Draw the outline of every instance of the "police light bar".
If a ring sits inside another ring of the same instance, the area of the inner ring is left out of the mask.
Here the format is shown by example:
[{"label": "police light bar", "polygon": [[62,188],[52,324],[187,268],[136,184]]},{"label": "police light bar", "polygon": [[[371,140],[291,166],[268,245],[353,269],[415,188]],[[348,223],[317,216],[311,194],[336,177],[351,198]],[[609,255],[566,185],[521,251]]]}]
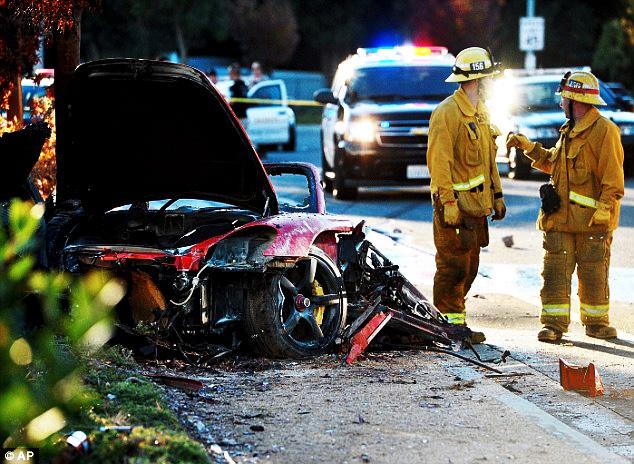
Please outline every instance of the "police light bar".
[{"label": "police light bar", "polygon": [[413,58],[420,57],[441,56],[443,57],[448,56],[448,48],[441,46],[409,46],[384,47],[358,48],[357,53],[359,56],[370,57],[374,55],[378,58],[387,59],[401,57],[409,57]]}]

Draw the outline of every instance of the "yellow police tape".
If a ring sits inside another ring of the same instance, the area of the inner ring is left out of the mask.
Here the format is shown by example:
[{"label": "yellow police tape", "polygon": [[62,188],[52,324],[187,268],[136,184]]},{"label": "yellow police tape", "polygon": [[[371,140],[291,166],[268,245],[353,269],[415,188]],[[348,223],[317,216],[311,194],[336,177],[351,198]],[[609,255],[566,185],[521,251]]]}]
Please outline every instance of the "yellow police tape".
[{"label": "yellow police tape", "polygon": [[[246,103],[261,104],[284,105],[285,101],[281,100],[264,99],[244,98],[232,98],[228,100],[232,103]],[[292,106],[322,106],[322,104],[315,101],[303,100],[286,100],[287,105]]]}]

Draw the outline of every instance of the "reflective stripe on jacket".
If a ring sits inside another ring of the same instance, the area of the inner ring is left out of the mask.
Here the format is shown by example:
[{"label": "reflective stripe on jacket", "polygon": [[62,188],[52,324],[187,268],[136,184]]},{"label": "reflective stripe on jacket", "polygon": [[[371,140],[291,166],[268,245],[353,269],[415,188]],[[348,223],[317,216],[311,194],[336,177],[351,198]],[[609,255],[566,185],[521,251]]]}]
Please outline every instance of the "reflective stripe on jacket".
[{"label": "reflective stripe on jacket", "polygon": [[[590,232],[611,231],[617,228],[620,211],[620,201],[624,193],[624,178],[623,165],[624,153],[618,126],[608,119],[602,116],[595,107],[591,107],[585,115],[571,129],[568,121],[560,128],[560,137],[555,147],[546,150],[538,142],[532,151],[525,155],[533,160],[532,166],[551,175],[553,183],[562,202],[561,208],[553,213],[545,214],[540,210],[537,225],[540,230],[547,231],[554,230],[568,232]],[[599,204],[609,206],[611,215],[609,225],[596,224],[587,227]]]},{"label": "reflective stripe on jacket", "polygon": [[581,195],[571,190],[570,190],[569,194],[569,198],[570,202],[575,203],[579,205],[596,209],[599,207],[597,201],[592,198]]},{"label": "reflective stripe on jacket", "polygon": [[432,114],[430,122],[427,157],[427,162],[431,177],[431,190],[433,197],[439,198],[442,204],[457,200],[461,213],[469,216],[480,217],[492,214],[494,195],[500,196],[502,192],[500,179],[495,159],[497,148],[494,140],[499,134],[499,130],[490,124],[489,113],[485,105],[481,101],[475,109],[461,87],[439,104]]}]

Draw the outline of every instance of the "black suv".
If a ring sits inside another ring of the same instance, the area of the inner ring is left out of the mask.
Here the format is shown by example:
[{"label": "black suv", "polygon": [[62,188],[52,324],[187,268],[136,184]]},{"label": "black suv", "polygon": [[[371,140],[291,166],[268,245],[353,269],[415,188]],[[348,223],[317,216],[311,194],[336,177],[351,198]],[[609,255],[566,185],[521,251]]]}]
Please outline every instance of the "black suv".
[{"label": "black suv", "polygon": [[430,178],[426,161],[429,121],[431,113],[441,101],[457,89],[457,84],[445,82],[456,59],[443,47],[404,47],[390,48],[363,48],[340,64],[330,89],[322,89],[315,92],[314,99],[325,105],[321,122],[322,177],[324,188],[339,199],[354,199],[359,186],[428,185]]}]

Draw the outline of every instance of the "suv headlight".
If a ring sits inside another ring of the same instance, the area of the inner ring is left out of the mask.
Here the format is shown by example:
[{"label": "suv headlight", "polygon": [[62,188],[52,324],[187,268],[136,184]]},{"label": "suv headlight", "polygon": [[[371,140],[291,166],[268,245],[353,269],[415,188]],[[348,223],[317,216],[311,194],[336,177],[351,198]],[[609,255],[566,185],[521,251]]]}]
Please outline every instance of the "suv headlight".
[{"label": "suv headlight", "polygon": [[619,125],[620,131],[622,136],[627,136],[634,135],[634,125],[630,124],[626,124],[622,125]]},{"label": "suv headlight", "polygon": [[356,142],[373,142],[375,139],[375,127],[373,121],[368,119],[362,119],[360,120],[350,121],[346,138],[347,141]]},{"label": "suv headlight", "polygon": [[553,127],[532,127],[530,128],[524,128],[519,131],[531,140],[548,139],[555,139],[559,138],[559,130]]}]

